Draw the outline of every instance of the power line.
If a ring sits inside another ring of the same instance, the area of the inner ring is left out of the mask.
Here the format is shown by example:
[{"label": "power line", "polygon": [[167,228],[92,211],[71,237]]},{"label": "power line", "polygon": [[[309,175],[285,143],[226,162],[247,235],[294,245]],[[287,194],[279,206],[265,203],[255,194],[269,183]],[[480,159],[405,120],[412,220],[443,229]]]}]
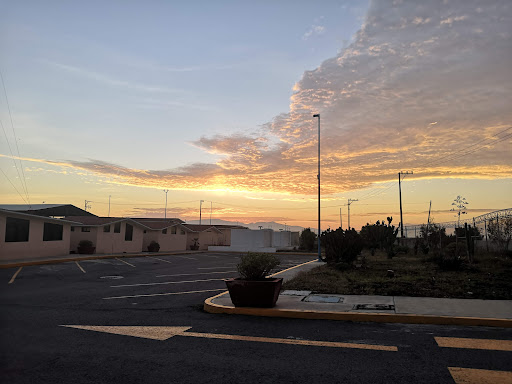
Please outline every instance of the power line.
[{"label": "power line", "polygon": [[[496,144],[512,136],[512,133],[502,137],[499,137],[499,135],[512,129],[512,126],[497,133],[490,138],[483,139],[473,144],[454,152],[436,159],[430,161],[422,165],[424,167],[447,160],[453,160],[467,155],[473,153],[489,144]],[[482,144],[483,142],[484,144],[468,152],[464,152],[476,146]],[[498,141],[491,142],[491,140],[495,140],[498,139]]]},{"label": "power line", "polygon": [[[20,162],[20,166],[23,178],[24,179],[20,179],[20,183],[21,182],[29,204],[30,206],[30,199],[27,186],[20,154],[16,135],[14,126],[10,107],[9,103],[6,89],[5,84],[1,70],[0,71],[0,78],[1,78],[7,106],[11,124],[12,129],[16,146],[18,157],[18,161]],[[14,162],[16,161],[13,158]],[[4,132],[5,134],[5,129]],[[7,140],[7,135],[6,138]],[[12,156],[12,151],[11,154]]]},{"label": "power line", "polygon": [[5,172],[0,168],[1,173],[2,172],[9,182],[20,196],[25,203],[27,203],[27,202],[24,197],[23,197],[15,186]]}]

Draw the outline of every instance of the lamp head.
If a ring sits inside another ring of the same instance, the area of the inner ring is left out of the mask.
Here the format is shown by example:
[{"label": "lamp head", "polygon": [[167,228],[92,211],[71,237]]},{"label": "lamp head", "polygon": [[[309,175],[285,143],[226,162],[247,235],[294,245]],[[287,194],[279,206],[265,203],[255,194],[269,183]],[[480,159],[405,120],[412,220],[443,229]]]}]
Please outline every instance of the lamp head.
[{"label": "lamp head", "polygon": [[320,117],[320,114],[314,114],[313,117]]}]

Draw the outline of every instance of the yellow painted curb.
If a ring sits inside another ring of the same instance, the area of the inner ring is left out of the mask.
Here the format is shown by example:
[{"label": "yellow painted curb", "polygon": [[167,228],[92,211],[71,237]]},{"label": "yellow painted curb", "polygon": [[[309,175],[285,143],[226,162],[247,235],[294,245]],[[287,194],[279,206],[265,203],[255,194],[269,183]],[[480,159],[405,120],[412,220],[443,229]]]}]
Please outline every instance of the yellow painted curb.
[{"label": "yellow painted curb", "polygon": [[454,325],[471,326],[483,326],[512,328],[512,319],[483,318],[467,317],[436,316],[432,315],[396,314],[361,313],[349,312],[339,312],[317,311],[297,310],[270,308],[230,307],[212,303],[212,300],[229,292],[225,292],[208,299],[204,301],[204,310],[209,313],[220,314],[218,313],[272,317],[307,319],[332,320],[362,322],[397,323],[418,324]]},{"label": "yellow painted curb", "polygon": [[[289,309],[269,308],[233,307],[213,303],[213,300],[230,292],[226,291],[205,300],[203,308],[206,312],[214,314],[232,314],[271,317],[306,319],[330,320],[363,322],[396,323],[417,324],[453,325],[472,326],[483,326],[512,328],[512,319],[485,318],[469,317],[445,316],[405,314],[371,313],[343,312],[298,310]],[[279,274],[298,267],[315,262],[318,260],[314,260],[292,267],[272,275],[275,276]]]}]

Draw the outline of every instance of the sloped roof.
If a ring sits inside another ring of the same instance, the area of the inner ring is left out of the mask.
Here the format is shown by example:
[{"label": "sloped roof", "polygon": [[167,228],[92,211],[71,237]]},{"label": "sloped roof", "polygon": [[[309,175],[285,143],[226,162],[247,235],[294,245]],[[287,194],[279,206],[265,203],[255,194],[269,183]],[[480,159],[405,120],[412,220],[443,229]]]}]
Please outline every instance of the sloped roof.
[{"label": "sloped roof", "polygon": [[217,226],[211,225],[206,225],[192,224],[188,224],[184,223],[183,226],[193,232],[203,232],[212,229],[218,232],[220,232],[220,230],[215,227]]},{"label": "sloped roof", "polygon": [[70,216],[89,216],[93,217],[97,216],[93,214],[70,204],[39,204],[27,205],[29,204],[22,205],[7,204],[3,205],[0,205],[0,209],[8,210],[17,212],[21,212],[34,215],[41,216],[48,216],[46,217],[55,216],[61,217]]},{"label": "sloped roof", "polygon": [[141,224],[150,229],[157,230],[163,229],[177,225],[183,223],[183,221],[179,219],[174,218],[168,219],[143,218],[142,218],[130,218],[133,220]]},{"label": "sloped roof", "polygon": [[8,210],[2,209],[0,207],[0,213],[4,213],[8,216],[14,216],[23,218],[28,219],[36,219],[48,222],[64,224],[77,225],[81,223],[79,223],[71,220],[48,217],[39,215],[35,215],[23,212],[20,212],[12,210]]}]

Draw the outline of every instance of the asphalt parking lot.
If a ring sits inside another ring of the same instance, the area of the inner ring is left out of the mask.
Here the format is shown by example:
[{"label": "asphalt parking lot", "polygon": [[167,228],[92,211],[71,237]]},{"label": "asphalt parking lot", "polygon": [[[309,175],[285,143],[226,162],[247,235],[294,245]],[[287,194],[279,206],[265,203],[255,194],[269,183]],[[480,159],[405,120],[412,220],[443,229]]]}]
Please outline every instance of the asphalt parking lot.
[{"label": "asphalt parking lot", "polygon": [[[202,310],[204,300],[225,290],[224,279],[237,276],[238,255],[217,253],[192,254],[167,256],[158,255],[94,260],[4,269],[0,269],[1,344],[0,353],[0,381],[8,383],[203,383],[237,381],[248,383],[308,383],[312,381],[359,383],[454,383],[448,367],[460,367],[464,369],[503,371],[510,370],[511,351],[440,348],[434,337],[458,337],[512,340],[512,330],[497,328],[360,323],[210,314]],[[311,256],[286,255],[280,255],[280,271],[311,260]],[[383,350],[351,348],[332,348],[333,343],[354,343],[371,347],[382,346]],[[301,340],[318,341],[318,346],[300,346]],[[165,333],[178,328],[182,330],[174,336]],[[278,340],[287,340],[294,344],[281,344]]]}]

